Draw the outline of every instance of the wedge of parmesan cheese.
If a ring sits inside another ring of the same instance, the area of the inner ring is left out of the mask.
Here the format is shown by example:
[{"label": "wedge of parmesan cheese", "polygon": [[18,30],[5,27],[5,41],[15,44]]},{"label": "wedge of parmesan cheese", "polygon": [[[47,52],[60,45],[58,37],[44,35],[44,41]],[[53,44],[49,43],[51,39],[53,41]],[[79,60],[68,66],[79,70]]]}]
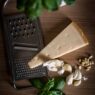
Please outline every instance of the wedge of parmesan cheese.
[{"label": "wedge of parmesan cheese", "polygon": [[79,27],[78,25],[77,25],[73,22],[69,24],[62,32],[57,35],[59,36],[57,36],[43,49],[32,59],[31,58],[30,62],[28,62],[30,68],[34,68],[42,64],[48,59],[54,59],[64,55],[71,52],[76,50],[89,44],[88,43],[88,42],[82,31]]}]

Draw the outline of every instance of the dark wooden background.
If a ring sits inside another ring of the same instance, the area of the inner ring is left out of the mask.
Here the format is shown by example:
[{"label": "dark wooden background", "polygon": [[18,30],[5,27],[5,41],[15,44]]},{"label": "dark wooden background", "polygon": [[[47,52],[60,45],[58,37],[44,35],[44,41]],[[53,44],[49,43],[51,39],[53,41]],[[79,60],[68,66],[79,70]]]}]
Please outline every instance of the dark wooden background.
[{"label": "dark wooden background", "polygon": [[[53,37],[51,36],[55,35],[64,28],[64,24],[65,25],[67,21],[67,17],[71,19],[73,21],[77,23],[83,30],[90,43],[89,46],[85,47],[67,55],[62,57],[63,59],[72,64],[76,64],[77,61],[75,60],[80,56],[87,56],[87,53],[93,54],[95,58],[95,0],[76,0],[76,3],[74,5],[70,6],[66,6],[61,8],[57,11],[52,13],[49,13],[45,11],[40,18],[42,27],[45,40],[46,45]],[[8,76],[7,72],[5,56],[4,51],[4,47],[3,43],[2,34],[1,32],[3,32],[0,27],[0,95],[36,95],[33,93],[36,93],[36,90],[32,89],[20,90],[18,91],[13,88],[9,83],[8,80]],[[95,95],[95,66],[94,64],[91,71],[85,73],[85,76],[88,77],[88,80],[84,82],[83,80],[82,84],[78,87],[68,86],[66,86],[64,90],[66,94],[67,95]],[[11,10],[15,10],[13,1],[12,3],[11,1],[11,7],[6,11],[9,12]],[[0,2],[1,4],[1,0]]]}]

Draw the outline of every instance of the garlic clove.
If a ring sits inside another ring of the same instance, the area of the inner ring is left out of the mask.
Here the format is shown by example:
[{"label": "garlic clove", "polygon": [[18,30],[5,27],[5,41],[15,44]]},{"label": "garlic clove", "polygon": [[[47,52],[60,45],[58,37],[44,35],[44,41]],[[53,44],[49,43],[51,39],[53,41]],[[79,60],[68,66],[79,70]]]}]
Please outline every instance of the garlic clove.
[{"label": "garlic clove", "polygon": [[82,74],[79,70],[78,75],[75,79],[76,80],[81,80],[82,78]]},{"label": "garlic clove", "polygon": [[75,70],[74,74],[73,72],[73,79],[76,79],[78,75],[78,70]]},{"label": "garlic clove", "polygon": [[73,82],[74,87],[75,86],[79,86],[80,85],[82,81],[81,80],[77,80]]},{"label": "garlic clove", "polygon": [[67,71],[71,73],[72,71],[72,66],[69,64],[64,64],[64,66],[63,66],[65,71]]},{"label": "garlic clove", "polygon": [[82,78],[82,74],[80,70],[75,70],[75,72],[73,74],[73,79],[76,80],[81,80]]},{"label": "garlic clove", "polygon": [[66,81],[67,86],[68,85],[72,85],[73,81],[73,74],[69,74],[71,75],[67,76]]}]

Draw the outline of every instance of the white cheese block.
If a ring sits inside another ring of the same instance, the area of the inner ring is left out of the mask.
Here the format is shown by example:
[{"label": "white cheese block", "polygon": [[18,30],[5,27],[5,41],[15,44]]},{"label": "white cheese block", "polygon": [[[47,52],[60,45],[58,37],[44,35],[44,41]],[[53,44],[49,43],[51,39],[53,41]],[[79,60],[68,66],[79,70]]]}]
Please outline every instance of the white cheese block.
[{"label": "white cheese block", "polygon": [[82,31],[79,27],[78,25],[77,25],[73,22],[69,24],[62,32],[57,35],[59,36],[57,36],[43,49],[32,59],[31,58],[30,62],[28,62],[30,68],[33,68],[38,66],[42,64],[47,60],[50,59],[54,59],[64,55],[78,49],[87,45],[88,45],[88,42]]}]

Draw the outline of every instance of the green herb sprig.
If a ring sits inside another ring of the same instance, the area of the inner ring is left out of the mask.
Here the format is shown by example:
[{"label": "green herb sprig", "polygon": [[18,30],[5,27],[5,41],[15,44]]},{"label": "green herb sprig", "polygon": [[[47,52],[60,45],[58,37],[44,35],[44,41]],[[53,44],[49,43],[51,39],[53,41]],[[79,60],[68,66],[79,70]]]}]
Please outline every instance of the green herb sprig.
[{"label": "green herb sprig", "polygon": [[35,19],[40,16],[44,9],[48,10],[49,11],[53,11],[58,10],[59,7],[62,1],[63,1],[68,5],[70,5],[74,3],[76,1],[74,0],[17,0],[17,9],[20,11],[24,11],[27,15],[29,18]]},{"label": "green herb sprig", "polygon": [[39,89],[39,94],[37,95],[65,95],[63,92],[63,91],[65,84],[65,79],[62,77],[56,77],[58,78],[54,78],[48,79],[49,80],[45,83],[44,83],[39,79],[35,79],[31,80],[32,85],[38,89]]}]

